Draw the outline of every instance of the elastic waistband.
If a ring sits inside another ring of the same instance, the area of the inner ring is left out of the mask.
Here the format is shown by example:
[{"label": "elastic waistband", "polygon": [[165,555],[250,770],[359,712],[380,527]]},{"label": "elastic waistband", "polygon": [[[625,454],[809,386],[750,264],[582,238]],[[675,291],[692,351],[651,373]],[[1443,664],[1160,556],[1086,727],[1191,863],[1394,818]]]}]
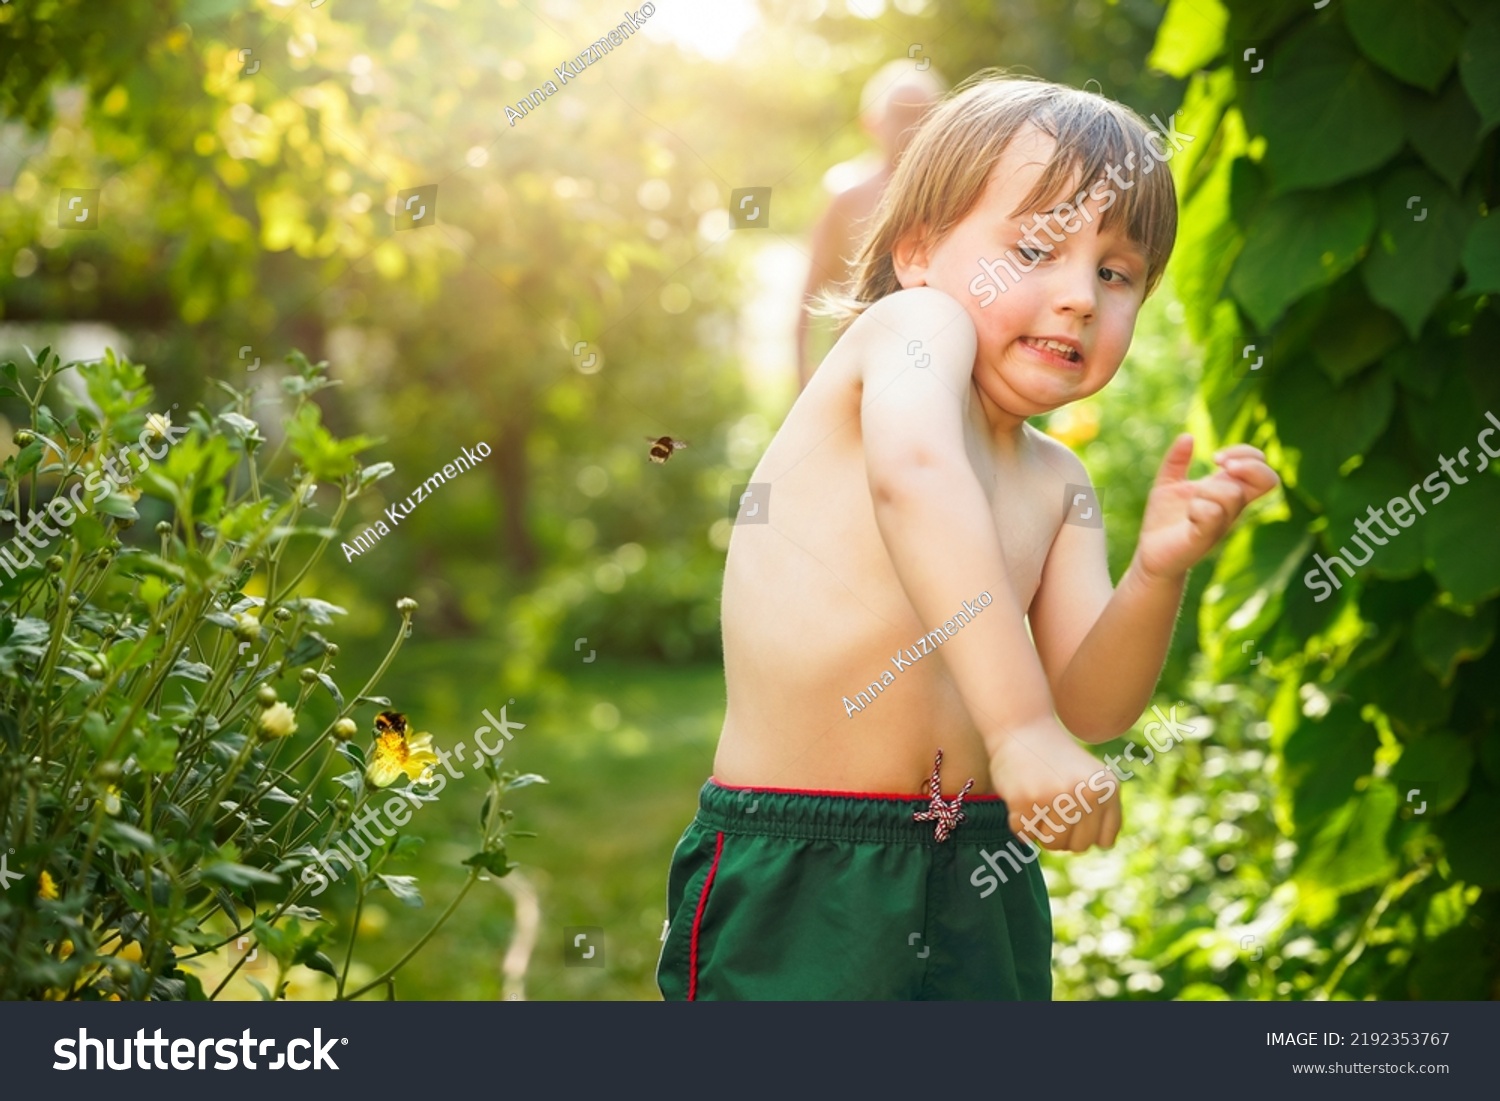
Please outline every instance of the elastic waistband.
[{"label": "elastic waistband", "polygon": [[[701,789],[697,822],[705,828],[730,833],[808,839],[937,845],[932,822],[913,820],[913,814],[926,808],[931,800],[919,795],[894,795],[728,787],[710,778]],[[997,795],[965,796],[961,807],[964,818],[948,841],[1004,844],[1014,836],[1009,828],[1007,805]]]}]

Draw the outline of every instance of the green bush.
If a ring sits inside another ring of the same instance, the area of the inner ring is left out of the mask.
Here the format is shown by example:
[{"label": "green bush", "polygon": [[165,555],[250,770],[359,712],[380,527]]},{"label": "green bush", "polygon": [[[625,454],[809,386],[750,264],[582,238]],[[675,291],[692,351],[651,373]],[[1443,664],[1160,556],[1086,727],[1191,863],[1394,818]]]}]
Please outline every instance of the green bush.
[{"label": "green bush", "polygon": [[[363,902],[371,891],[387,889],[410,905],[422,904],[414,877],[384,871],[420,842],[405,833],[382,839],[347,869],[357,909],[340,966],[323,950],[331,926],[303,900],[322,877],[311,865],[392,780],[369,770],[351,716],[360,707],[392,705],[371,694],[410,634],[415,601],[397,601],[401,622],[385,658],[347,700],[333,676],[338,648],[320,632],[345,610],[301,592],[302,583],[337,534],[349,503],[394,468],[388,462],[361,467],[355,457],[376,442],[366,437],[338,440],[322,427],[313,395],[330,384],[324,368],[295,353],[281,389],[293,400],[270,458],[248,394],[222,385],[228,398],[219,409],[197,408],[181,427],[147,410],[154,395],[142,368],[114,356],[66,367],[46,348],[35,359],[31,389],[13,362],[0,366],[1,396],[25,399],[32,427],[16,433],[17,452],[0,465],[5,520],[17,522],[0,582],[0,826],[9,874],[0,893],[0,998],[204,999],[221,994],[248,954],[208,991],[190,962],[247,937],[278,961],[270,986],[251,980],[265,998],[283,997],[294,965],[326,973],[341,999],[381,985],[394,994],[394,974],[445,920],[480,874],[506,875],[504,793],[540,779],[501,772],[493,755],[483,762],[490,788],[466,884],[435,924],[389,969],[357,991],[346,987]],[[379,740],[382,756],[412,757],[402,797],[417,803],[436,798],[415,754],[431,738],[399,731]],[[312,517],[319,482],[337,489],[337,506],[327,524]],[[131,545],[124,536],[159,514],[151,547]],[[335,708],[327,722],[311,724],[312,696],[327,693]],[[324,776],[338,769],[339,799],[318,796]],[[53,385],[70,409],[57,413],[47,403]]]},{"label": "green bush", "polygon": [[[1352,0],[1318,10],[1302,2],[1173,0],[1161,28],[1152,64],[1190,80],[1178,125],[1196,139],[1173,166],[1183,184],[1184,216],[1174,272],[1192,333],[1206,348],[1201,400],[1220,440],[1260,443],[1285,480],[1285,505],[1232,535],[1219,557],[1199,615],[1207,682],[1253,685],[1269,728],[1275,824],[1292,845],[1285,868],[1261,854],[1283,888],[1236,919],[1257,925],[1273,956],[1313,938],[1312,977],[1295,988],[1329,997],[1488,998],[1500,993],[1500,956],[1495,945],[1500,859],[1489,835],[1500,814],[1500,715],[1494,687],[1500,661],[1494,642],[1500,563],[1493,546],[1500,485],[1480,448],[1486,409],[1500,414],[1500,383],[1492,362],[1500,327],[1499,223],[1500,9],[1479,0]],[[1477,460],[1390,537],[1371,541],[1365,564],[1330,586],[1320,564],[1350,542],[1368,511],[1423,486],[1463,447]],[[1255,997],[1292,990],[1273,983],[1251,990],[1230,979],[1231,992]],[[1206,969],[1183,980],[1224,981]]]}]

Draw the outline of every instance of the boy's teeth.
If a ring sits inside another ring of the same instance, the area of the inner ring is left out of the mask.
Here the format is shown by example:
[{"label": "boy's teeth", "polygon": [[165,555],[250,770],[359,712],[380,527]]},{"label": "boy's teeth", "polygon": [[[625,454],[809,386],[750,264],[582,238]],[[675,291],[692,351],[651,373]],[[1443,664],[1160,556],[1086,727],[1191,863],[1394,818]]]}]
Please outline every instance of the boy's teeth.
[{"label": "boy's teeth", "polygon": [[1069,345],[1054,340],[1039,340],[1031,338],[1026,338],[1026,342],[1036,347],[1052,351],[1070,358],[1077,359],[1077,351]]}]

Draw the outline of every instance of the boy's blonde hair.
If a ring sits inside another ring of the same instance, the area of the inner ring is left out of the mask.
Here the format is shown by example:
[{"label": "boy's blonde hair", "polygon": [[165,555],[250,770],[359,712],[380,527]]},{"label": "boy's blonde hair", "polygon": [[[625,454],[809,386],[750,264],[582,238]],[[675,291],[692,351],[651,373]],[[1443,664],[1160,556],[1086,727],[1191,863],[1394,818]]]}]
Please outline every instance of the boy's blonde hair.
[{"label": "boy's blonde hair", "polygon": [[[1133,185],[1127,190],[1108,184],[1118,197],[1099,217],[1101,232],[1123,223],[1126,236],[1143,247],[1147,256],[1146,294],[1150,294],[1159,280],[1175,240],[1177,217],[1175,188],[1169,170],[1152,153],[1146,137],[1154,132],[1133,110],[1099,95],[1040,80],[989,71],[970,79],[928,115],[905,152],[886,189],[856,262],[853,291],[849,296],[827,295],[819,312],[849,320],[881,298],[902,289],[894,270],[892,252],[900,238],[921,226],[930,242],[940,241],[977,203],[996,163],[1014,136],[1030,123],[1057,141],[1051,160],[1012,218],[1060,195],[1071,202],[1078,190],[1089,190],[1113,166]],[[1132,167],[1126,168],[1126,157],[1133,153]]]}]

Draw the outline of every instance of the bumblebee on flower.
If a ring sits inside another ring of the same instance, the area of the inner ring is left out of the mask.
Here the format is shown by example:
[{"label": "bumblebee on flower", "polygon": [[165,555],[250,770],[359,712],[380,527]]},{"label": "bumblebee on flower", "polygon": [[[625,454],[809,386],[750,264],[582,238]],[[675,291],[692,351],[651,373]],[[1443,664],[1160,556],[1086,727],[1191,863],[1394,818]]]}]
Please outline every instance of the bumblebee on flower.
[{"label": "bumblebee on flower", "polygon": [[409,722],[404,714],[392,711],[383,711],[376,716],[374,723],[376,737],[366,770],[366,778],[374,787],[384,788],[395,782],[403,773],[414,783],[430,782],[434,766],[441,762],[432,748],[432,735],[422,732],[409,738]]}]

